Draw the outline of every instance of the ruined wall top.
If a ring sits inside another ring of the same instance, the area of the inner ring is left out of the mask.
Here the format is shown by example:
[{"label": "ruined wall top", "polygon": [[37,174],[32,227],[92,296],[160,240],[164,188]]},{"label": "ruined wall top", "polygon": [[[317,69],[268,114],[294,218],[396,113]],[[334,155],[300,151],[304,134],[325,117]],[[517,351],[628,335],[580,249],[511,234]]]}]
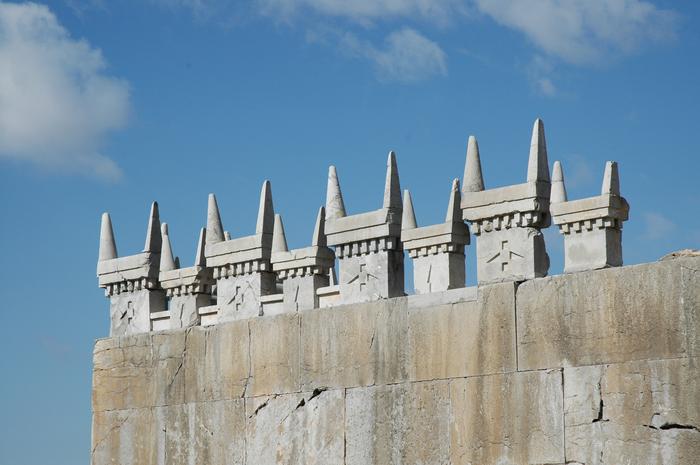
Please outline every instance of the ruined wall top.
[{"label": "ruined wall top", "polygon": [[119,257],[109,213],[102,216],[97,274],[99,285],[110,299],[111,335],[120,335],[191,326],[382,299],[404,296],[404,251],[413,262],[413,288],[418,295],[466,288],[465,247],[469,246],[471,232],[475,238],[477,263],[475,273],[479,284],[527,280],[548,275],[550,265],[542,230],[554,222],[564,236],[565,273],[622,266],[622,223],[628,219],[629,206],[621,195],[617,162],[606,163],[601,195],[572,201],[567,198],[561,162],[555,161],[551,178],[543,121],[537,118],[533,127],[523,183],[486,189],[476,137],[468,138],[465,168],[461,186],[458,178],[452,181],[444,224],[418,225],[410,192],[401,192],[396,153],[389,152],[381,209],[347,216],[337,168],[329,167],[325,206],[320,207],[309,247],[288,250],[281,214],[275,214],[270,181],[262,184],[255,234],[234,239],[224,229],[216,195],[209,194],[205,227],[200,231],[193,267],[182,268],[172,251],[168,226],[160,223],[158,205],[154,201],[148,221],[146,245],[141,253]]}]

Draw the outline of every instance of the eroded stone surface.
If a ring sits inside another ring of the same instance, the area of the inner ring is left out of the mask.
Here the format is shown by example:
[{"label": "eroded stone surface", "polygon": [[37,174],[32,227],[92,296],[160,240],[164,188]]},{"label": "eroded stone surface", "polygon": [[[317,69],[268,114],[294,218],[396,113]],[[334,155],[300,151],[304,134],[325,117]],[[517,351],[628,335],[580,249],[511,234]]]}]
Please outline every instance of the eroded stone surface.
[{"label": "eroded stone surface", "polygon": [[347,440],[346,451],[346,465],[370,465],[374,464],[393,465],[444,465],[450,464],[449,449],[450,423],[450,395],[447,381],[425,382],[352,389],[347,390],[345,427]]},{"label": "eroded stone surface", "polygon": [[519,370],[584,365],[646,359],[670,358],[700,354],[700,258],[683,258],[675,260],[622,268],[585,272],[528,281],[520,285],[517,292],[517,310]]},{"label": "eroded stone surface", "polygon": [[279,316],[260,318],[250,320],[251,340],[251,371],[250,388],[246,394],[253,396],[277,394],[300,391],[300,323],[298,314],[284,314]]},{"label": "eroded stone surface", "polygon": [[246,399],[246,453],[249,464],[262,465],[282,464],[311,465],[344,465],[344,405],[345,399],[344,390],[328,390]]},{"label": "eroded stone surface", "polygon": [[321,387],[352,387],[403,381],[407,379],[406,347],[405,340],[407,329],[407,307],[405,298],[400,298],[369,303],[351,305],[329,309],[312,310],[302,314],[301,325],[302,360],[302,390],[311,390]]},{"label": "eroded stone surface", "polygon": [[700,367],[694,359],[665,360],[633,362],[612,365],[569,368],[564,369],[566,444],[567,461],[592,465],[631,463],[648,465],[661,464],[687,465],[696,464],[700,453]]},{"label": "eroded stone surface", "polygon": [[478,300],[425,308],[412,308],[409,312],[408,344],[410,349],[410,363],[409,367],[411,380],[425,380],[472,376],[485,374],[515,371],[515,286],[513,282],[480,287],[478,291]]},{"label": "eroded stone surface", "polygon": [[451,465],[509,465],[532,464],[557,464],[564,463],[563,391],[561,370],[551,370],[505,374],[454,380],[450,380],[450,397],[452,405],[451,428]]}]

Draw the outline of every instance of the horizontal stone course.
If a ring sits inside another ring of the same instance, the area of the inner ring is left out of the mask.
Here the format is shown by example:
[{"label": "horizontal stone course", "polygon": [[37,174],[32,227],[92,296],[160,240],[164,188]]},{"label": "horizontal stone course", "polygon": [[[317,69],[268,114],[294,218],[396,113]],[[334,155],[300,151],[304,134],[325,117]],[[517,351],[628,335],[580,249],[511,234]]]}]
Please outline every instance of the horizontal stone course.
[{"label": "horizontal stone course", "polygon": [[599,364],[635,360],[669,358],[700,355],[700,258],[682,258],[662,262],[537,279],[522,283],[517,291],[518,369],[525,370]]},{"label": "horizontal stone course", "polygon": [[700,454],[700,365],[698,355],[700,299],[700,257],[629,267],[467,289],[244,320],[210,326],[102,339],[95,343],[93,385],[93,464],[315,464],[460,465],[581,464],[692,465]]}]

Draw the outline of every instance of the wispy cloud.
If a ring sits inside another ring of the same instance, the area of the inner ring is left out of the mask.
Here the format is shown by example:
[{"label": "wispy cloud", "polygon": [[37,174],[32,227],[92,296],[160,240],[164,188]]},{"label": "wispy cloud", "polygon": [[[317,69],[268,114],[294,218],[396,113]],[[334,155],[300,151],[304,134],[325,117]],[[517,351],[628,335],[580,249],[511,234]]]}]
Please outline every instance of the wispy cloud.
[{"label": "wispy cloud", "polygon": [[257,5],[264,14],[278,19],[291,20],[297,19],[302,13],[311,12],[326,16],[346,18],[364,24],[399,18],[422,19],[439,23],[447,23],[456,15],[463,15],[468,9],[468,3],[463,0],[257,0]]},{"label": "wispy cloud", "polygon": [[420,81],[428,78],[447,74],[447,56],[437,43],[433,42],[411,28],[404,28],[388,35],[380,48],[367,41],[360,39],[353,34],[348,33],[343,36],[340,42],[341,47],[349,54],[370,60],[374,64],[379,80],[403,82],[407,83]]},{"label": "wispy cloud", "polygon": [[575,64],[585,64],[595,62],[610,53],[629,53],[639,50],[645,43],[665,40],[674,37],[677,20],[677,15],[672,11],[660,9],[648,1],[639,0],[474,0],[478,9],[500,24],[523,33],[536,47],[547,54]]},{"label": "wispy cloud", "polygon": [[643,215],[643,219],[645,226],[644,237],[650,240],[658,240],[663,238],[674,232],[678,226],[675,223],[666,217],[659,213],[653,212],[645,212]]},{"label": "wispy cloud", "polygon": [[106,72],[106,64],[101,52],[85,41],[74,39],[46,6],[32,3],[0,3],[0,103],[0,157],[30,162],[43,168],[84,174],[110,180],[119,179],[121,171],[114,161],[99,152],[106,134],[126,124],[129,106],[129,87],[125,81],[109,76]]}]

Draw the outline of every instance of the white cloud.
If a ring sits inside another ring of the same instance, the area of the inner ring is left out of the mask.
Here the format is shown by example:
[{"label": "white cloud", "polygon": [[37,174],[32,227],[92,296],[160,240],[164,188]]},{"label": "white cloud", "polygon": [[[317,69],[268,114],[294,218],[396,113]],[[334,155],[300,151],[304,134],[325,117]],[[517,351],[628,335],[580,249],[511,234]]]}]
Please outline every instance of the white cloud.
[{"label": "white cloud", "polygon": [[646,212],[643,214],[643,218],[645,225],[645,231],[644,236],[650,240],[656,240],[664,238],[676,230],[676,224],[661,214],[653,212]]},{"label": "white cloud", "polygon": [[597,61],[607,52],[630,53],[640,48],[645,42],[656,41],[673,37],[675,29],[676,14],[668,10],[662,10],[645,0],[474,0],[478,9],[502,25],[522,32],[539,48],[549,54],[574,64],[583,64]]},{"label": "white cloud", "polygon": [[71,38],[68,32],[46,6],[30,3],[0,3],[0,156],[21,161],[30,161],[39,167],[95,176],[112,180],[120,177],[121,171],[113,161],[98,151],[106,133],[124,126],[126,122],[129,106],[129,90],[126,82],[106,75],[106,64],[101,52],[85,41]]},{"label": "white cloud", "polygon": [[455,13],[462,13],[466,11],[466,3],[462,0],[256,0],[259,7],[264,14],[283,19],[291,19],[305,11],[312,11],[323,15],[347,18],[361,23],[365,23],[393,18],[420,18],[440,22],[447,22]]},{"label": "white cloud", "polygon": [[438,44],[428,39],[412,29],[405,28],[394,32],[386,37],[383,47],[377,47],[369,42],[358,39],[354,34],[346,33],[340,40],[341,48],[352,55],[368,59],[374,63],[379,79],[386,81],[409,82],[417,82],[438,75],[445,75],[447,71],[447,58],[445,53]]}]

